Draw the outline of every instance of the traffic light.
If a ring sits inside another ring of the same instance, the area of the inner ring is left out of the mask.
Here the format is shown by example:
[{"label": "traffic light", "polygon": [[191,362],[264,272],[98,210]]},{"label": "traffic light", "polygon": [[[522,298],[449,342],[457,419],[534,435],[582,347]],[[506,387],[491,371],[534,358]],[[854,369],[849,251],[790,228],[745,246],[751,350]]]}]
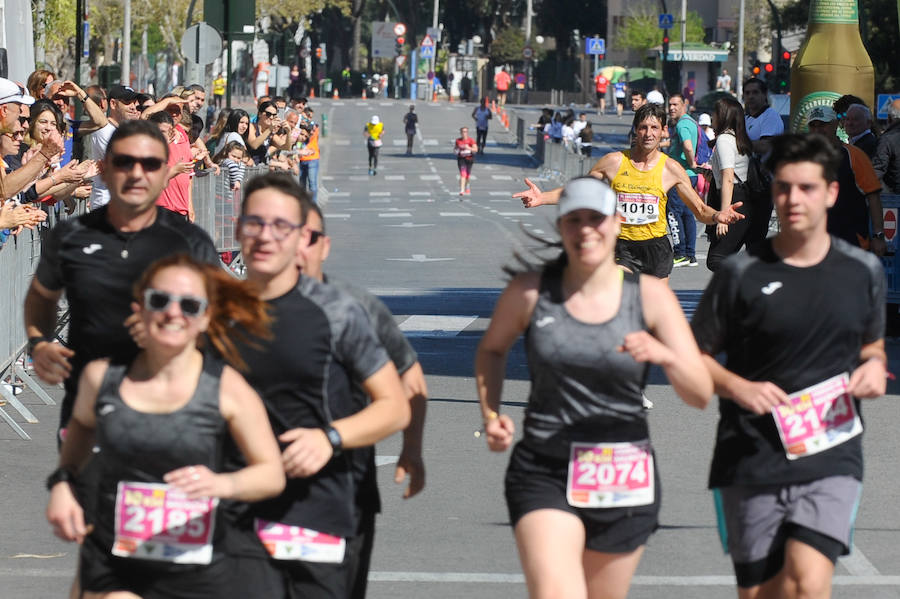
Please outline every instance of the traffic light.
[{"label": "traffic light", "polygon": [[774,70],[774,67],[772,63],[766,63],[764,67],[764,70],[767,75],[767,76],[772,74]]},{"label": "traffic light", "polygon": [[670,39],[667,33],[664,33],[662,43],[662,48],[663,60],[666,61],[668,60],[669,46]]},{"label": "traffic light", "polygon": [[405,43],[405,36],[397,36],[395,40],[395,53],[399,56],[402,52],[403,46]]},{"label": "traffic light", "polygon": [[783,94],[788,93],[790,86],[790,68],[791,54],[789,51],[782,49],[777,66],[775,76],[775,80],[776,84],[774,89],[774,93]]},{"label": "traffic light", "polygon": [[322,50],[321,46],[316,48],[316,56],[321,62],[322,54]]}]

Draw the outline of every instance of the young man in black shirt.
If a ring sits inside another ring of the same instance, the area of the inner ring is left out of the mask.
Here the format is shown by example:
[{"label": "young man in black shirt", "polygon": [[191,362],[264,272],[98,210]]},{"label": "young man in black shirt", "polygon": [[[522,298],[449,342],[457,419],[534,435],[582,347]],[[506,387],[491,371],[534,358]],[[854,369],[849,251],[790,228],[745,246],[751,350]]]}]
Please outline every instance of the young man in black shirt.
[{"label": "young man in black shirt", "polygon": [[[60,222],[49,234],[43,246],[42,255],[25,301],[24,314],[29,346],[36,374],[49,385],[64,382],[66,392],[63,400],[60,423],[61,435],[70,417],[81,370],[90,360],[110,356],[126,359],[139,351],[124,321],[132,315],[133,285],[151,263],[170,254],[185,253],[212,264],[218,264],[218,256],[210,237],[201,229],[172,213],[156,206],[158,196],[167,183],[168,145],[156,125],[145,121],[124,121],[110,138],[101,167],[101,176],[110,192],[110,203],[81,217]],[[70,313],[69,336],[65,345],[55,342],[58,303],[65,291]]]},{"label": "young man in black shirt", "polygon": [[[863,466],[859,399],[880,397],[886,390],[886,355],[884,349],[885,276],[878,258],[826,233],[827,210],[837,200],[839,153],[822,135],[787,135],[773,138],[768,167],[774,173],[773,198],[780,225],[779,235],[724,261],[703,296],[691,324],[720,397],[720,418],[709,483],[715,494],[722,539],[732,557],[741,598],[830,596],[835,561],[850,550],[850,537],[861,490]],[[712,357],[722,352],[727,356],[724,367]]]},{"label": "young man in black shirt", "polygon": [[[249,283],[256,285],[270,305],[274,325],[272,338],[237,346],[248,367],[245,376],[262,397],[283,450],[283,461],[289,484],[277,499],[248,506],[239,506],[231,513],[236,532],[229,552],[235,561],[233,589],[235,597],[308,597],[344,599],[348,593],[351,563],[349,541],[358,534],[360,515],[355,505],[356,487],[352,449],[367,447],[407,426],[411,412],[398,372],[377,338],[361,305],[349,295],[299,272],[298,251],[310,243],[310,232],[304,228],[310,197],[291,176],[275,173],[253,178],[246,187],[239,228]],[[354,399],[352,385],[359,384],[372,401],[363,407]]]}]

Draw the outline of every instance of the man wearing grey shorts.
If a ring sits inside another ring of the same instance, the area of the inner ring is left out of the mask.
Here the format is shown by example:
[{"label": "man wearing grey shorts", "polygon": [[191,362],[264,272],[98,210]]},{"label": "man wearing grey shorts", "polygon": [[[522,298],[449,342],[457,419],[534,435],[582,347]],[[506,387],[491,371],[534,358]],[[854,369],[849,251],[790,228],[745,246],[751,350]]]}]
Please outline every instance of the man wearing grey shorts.
[{"label": "man wearing grey shorts", "polygon": [[[724,261],[707,288],[691,323],[720,398],[720,417],[709,482],[714,494],[723,546],[732,555],[740,599],[829,597],[836,558],[849,552],[854,519],[862,488],[862,455],[860,399],[880,397],[886,390],[886,355],[884,349],[885,276],[878,258],[827,234],[827,212],[837,199],[839,154],[824,137],[813,135],[786,135],[775,138],[767,166],[774,174],[772,193],[781,229],[778,235]],[[726,362],[721,366],[713,356],[725,352]]]}]

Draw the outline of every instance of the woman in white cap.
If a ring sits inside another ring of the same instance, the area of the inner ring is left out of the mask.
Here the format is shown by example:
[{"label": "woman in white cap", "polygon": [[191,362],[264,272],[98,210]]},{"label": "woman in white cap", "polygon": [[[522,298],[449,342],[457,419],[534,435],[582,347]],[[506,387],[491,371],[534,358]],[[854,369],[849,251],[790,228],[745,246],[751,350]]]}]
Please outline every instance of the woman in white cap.
[{"label": "woman in white cap", "polygon": [[371,175],[377,174],[378,156],[378,152],[383,143],[384,124],[382,123],[377,115],[373,115],[365,126],[364,131],[367,142],[369,173]]},{"label": "woman in white cap", "polygon": [[648,537],[658,526],[660,485],[641,396],[650,364],[661,365],[678,394],[690,405],[703,409],[711,398],[713,385],[674,293],[658,278],[625,272],[614,262],[614,249],[620,226],[615,193],[603,182],[588,176],[571,180],[560,197],[557,221],[563,252],[540,268],[516,273],[501,296],[476,355],[476,380],[488,446],[493,451],[505,451],[512,443],[516,429],[510,416],[499,413],[507,353],[523,332],[532,384],[525,416],[523,437],[513,450],[505,480],[506,498],[530,597],[625,598]]}]

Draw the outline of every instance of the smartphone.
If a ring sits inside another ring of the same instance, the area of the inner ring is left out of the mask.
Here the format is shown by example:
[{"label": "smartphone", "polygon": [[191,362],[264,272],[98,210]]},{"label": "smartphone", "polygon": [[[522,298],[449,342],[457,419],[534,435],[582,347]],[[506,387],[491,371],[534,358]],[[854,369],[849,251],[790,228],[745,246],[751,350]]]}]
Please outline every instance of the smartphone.
[{"label": "smartphone", "polygon": [[277,110],[277,118],[281,120],[284,120],[285,116],[286,108],[282,108]]}]

